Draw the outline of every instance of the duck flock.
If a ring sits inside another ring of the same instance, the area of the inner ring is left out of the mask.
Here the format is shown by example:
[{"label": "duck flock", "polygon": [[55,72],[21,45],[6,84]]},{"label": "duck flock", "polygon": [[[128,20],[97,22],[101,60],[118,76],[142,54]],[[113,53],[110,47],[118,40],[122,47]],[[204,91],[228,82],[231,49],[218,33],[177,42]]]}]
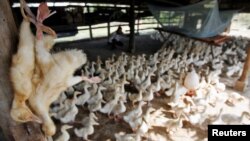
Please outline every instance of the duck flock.
[{"label": "duck flock", "polygon": [[[95,131],[103,120],[96,115],[105,115],[107,119],[114,120],[116,125],[130,127],[129,132],[114,132],[109,139],[120,141],[156,140],[150,134],[157,127],[163,129],[166,134],[172,134],[185,127],[187,123],[191,126],[203,131],[207,131],[207,124],[250,124],[250,104],[248,99],[236,92],[227,90],[225,84],[219,81],[221,77],[225,77],[229,78],[233,77],[238,78],[241,74],[246,56],[246,51],[248,40],[244,38],[235,38],[235,37],[219,46],[213,46],[206,43],[183,37],[177,35],[173,35],[163,44],[162,48],[152,55],[130,55],[123,53],[119,56],[114,55],[109,59],[102,61],[99,56],[96,62],[89,62],[83,66],[82,71],[83,75],[88,76],[99,76],[103,81],[98,84],[91,84],[87,82],[82,82],[68,89],[60,95],[59,99],[53,103],[50,109],[50,115],[60,122],[61,131],[57,130],[57,136],[56,141],[66,141],[73,137],[85,140],[90,139],[95,133]],[[87,116],[81,116],[83,110]],[[68,130],[71,131],[69,135]]]}]

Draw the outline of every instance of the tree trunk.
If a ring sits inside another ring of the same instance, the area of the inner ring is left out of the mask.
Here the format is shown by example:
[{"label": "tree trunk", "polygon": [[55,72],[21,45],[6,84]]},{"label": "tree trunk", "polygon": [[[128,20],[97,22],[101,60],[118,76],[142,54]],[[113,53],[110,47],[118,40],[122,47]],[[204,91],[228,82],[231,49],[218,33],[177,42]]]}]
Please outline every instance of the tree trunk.
[{"label": "tree trunk", "polygon": [[0,140],[12,141],[16,140],[17,141],[40,141],[44,140],[43,134],[42,133],[40,129],[40,125],[33,123],[19,124],[12,120],[10,116],[10,109],[13,97],[13,93],[9,77],[9,73],[12,54],[16,47],[17,43],[17,30],[13,17],[9,1],[7,0],[0,0],[0,56],[0,124],[1,130],[4,136],[4,140],[0,138]]}]

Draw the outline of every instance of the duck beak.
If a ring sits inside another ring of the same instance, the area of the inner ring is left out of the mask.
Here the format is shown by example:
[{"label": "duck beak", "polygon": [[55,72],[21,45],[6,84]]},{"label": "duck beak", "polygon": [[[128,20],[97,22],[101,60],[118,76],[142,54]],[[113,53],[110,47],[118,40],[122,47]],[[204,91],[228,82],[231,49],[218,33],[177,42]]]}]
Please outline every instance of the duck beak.
[{"label": "duck beak", "polygon": [[70,129],[74,126],[68,125],[66,126],[66,130],[69,129]]}]

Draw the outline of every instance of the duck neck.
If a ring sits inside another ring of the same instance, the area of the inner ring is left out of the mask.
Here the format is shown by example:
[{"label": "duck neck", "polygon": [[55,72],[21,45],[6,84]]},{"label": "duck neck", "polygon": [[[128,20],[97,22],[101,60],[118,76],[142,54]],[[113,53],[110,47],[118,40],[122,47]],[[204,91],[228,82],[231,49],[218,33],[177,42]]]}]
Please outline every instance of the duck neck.
[{"label": "duck neck", "polygon": [[84,88],[84,93],[87,94],[88,92],[88,86],[86,84]]},{"label": "duck neck", "polygon": [[250,114],[246,112],[242,112],[241,116],[240,117],[240,121],[242,121],[245,116],[247,116],[249,120],[250,118]]},{"label": "duck neck", "polygon": [[61,131],[64,136],[69,136],[69,133],[65,130],[67,129],[62,128]]}]

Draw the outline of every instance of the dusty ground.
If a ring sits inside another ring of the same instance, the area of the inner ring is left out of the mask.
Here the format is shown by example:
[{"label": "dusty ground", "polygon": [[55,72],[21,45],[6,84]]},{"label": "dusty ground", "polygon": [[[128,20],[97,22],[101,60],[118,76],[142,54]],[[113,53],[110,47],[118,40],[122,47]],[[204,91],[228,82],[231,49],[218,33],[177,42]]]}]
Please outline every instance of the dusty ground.
[{"label": "dusty ground", "polygon": [[[61,42],[55,45],[54,50],[56,51],[60,50],[76,48],[79,49],[83,49],[83,50],[87,55],[89,60],[91,61],[95,61],[97,56],[99,55],[104,60],[105,60],[110,57],[114,54],[118,55],[122,52],[126,52],[128,48],[128,38],[125,37],[123,41],[124,45],[121,47],[118,46],[118,48],[114,50],[111,50],[109,45],[107,43],[107,38],[102,38],[89,41],[87,40],[77,40],[79,41],[61,43]],[[141,54],[143,53],[148,54],[152,54],[158,50],[161,46],[163,44],[159,41],[158,41],[151,39],[149,35],[144,35],[140,36],[136,36],[135,40],[136,52],[135,54]]]},{"label": "dusty ground", "polygon": [[250,24],[249,26],[250,18],[250,14],[248,13],[242,13],[235,15],[232,20],[233,21],[231,25],[229,35],[237,36],[241,36],[250,38]]}]

